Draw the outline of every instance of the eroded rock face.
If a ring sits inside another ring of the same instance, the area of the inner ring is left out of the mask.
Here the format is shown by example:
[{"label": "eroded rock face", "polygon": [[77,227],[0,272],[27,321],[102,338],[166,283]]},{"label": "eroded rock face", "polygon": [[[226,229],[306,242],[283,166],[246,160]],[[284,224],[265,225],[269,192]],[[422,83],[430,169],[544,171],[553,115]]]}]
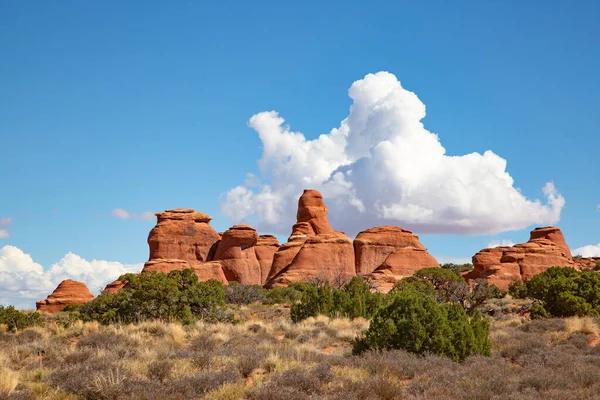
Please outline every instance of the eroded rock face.
[{"label": "eroded rock face", "polygon": [[482,278],[502,289],[506,290],[511,282],[518,279],[527,280],[553,266],[581,268],[581,264],[574,262],[561,230],[555,227],[537,228],[531,232],[529,242],[515,245],[511,247],[501,247],[484,249],[476,254],[472,258],[474,270],[465,275],[468,280]]},{"label": "eroded rock face", "polygon": [[337,232],[333,230],[327,219],[328,210],[323,201],[322,195],[317,190],[305,190],[298,203],[297,222],[293,227],[288,242],[281,246],[275,254],[266,285],[268,287],[284,286],[294,282],[305,281],[315,278],[332,281],[341,281],[348,280],[355,275],[354,256],[354,249],[351,240],[342,232]]},{"label": "eroded rock face", "polygon": [[256,230],[247,225],[234,225],[223,234],[221,239],[217,246],[214,259],[220,263],[227,280],[231,282],[235,281],[245,284],[262,284],[262,280],[260,264],[257,259],[254,246],[257,244],[258,236]]},{"label": "eroded rock face", "polygon": [[321,193],[315,190],[304,190],[304,191],[298,202],[297,221],[299,223],[305,222],[309,224],[316,235],[334,232],[327,218],[328,210],[323,200]]},{"label": "eroded rock face", "polygon": [[219,234],[210,226],[211,216],[188,208],[179,208],[157,213],[157,224],[151,231],[148,238],[148,242],[150,249],[150,255],[149,260],[162,259],[170,259],[206,262],[211,248],[220,238]]},{"label": "eroded rock face", "polygon": [[271,270],[275,254],[280,246],[276,237],[271,235],[260,235],[257,240],[256,244],[254,248],[260,268],[260,285],[264,284],[267,280],[268,275]]},{"label": "eroded rock face", "polygon": [[36,302],[36,309],[39,311],[53,313],[60,311],[69,305],[81,305],[93,299],[94,297],[85,284],[85,283],[68,279],[70,280],[63,280],[52,293],[44,300]]},{"label": "eroded rock face", "polygon": [[[215,279],[227,283],[220,265],[209,262],[221,237],[210,225],[211,216],[188,208],[180,208],[157,213],[157,224],[151,231],[148,238],[150,253],[149,261],[145,264],[142,272],[150,272],[154,271],[164,273],[185,268],[194,268],[200,280]],[[115,292],[121,288],[116,283],[110,291]]]},{"label": "eroded rock face", "polygon": [[[419,241],[418,237],[411,232],[396,226],[379,226],[360,232],[357,236],[354,241],[356,273],[360,275],[370,274],[383,264],[387,257],[399,249],[412,249],[420,254],[426,250]],[[423,261],[431,264],[431,259],[427,258]]]},{"label": "eroded rock face", "polygon": [[125,287],[127,283],[122,281],[118,279],[114,281],[106,285],[106,286],[103,291],[103,292],[107,292],[111,294],[115,294]]}]

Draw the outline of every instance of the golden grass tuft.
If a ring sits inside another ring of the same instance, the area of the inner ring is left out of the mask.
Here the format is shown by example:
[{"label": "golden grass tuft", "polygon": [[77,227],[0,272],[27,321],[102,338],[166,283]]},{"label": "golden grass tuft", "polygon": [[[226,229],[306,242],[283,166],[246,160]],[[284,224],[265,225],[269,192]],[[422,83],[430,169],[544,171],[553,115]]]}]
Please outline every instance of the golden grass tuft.
[{"label": "golden grass tuft", "polygon": [[11,369],[4,367],[0,367],[0,393],[8,395],[12,393],[15,389],[19,383],[19,374]]}]

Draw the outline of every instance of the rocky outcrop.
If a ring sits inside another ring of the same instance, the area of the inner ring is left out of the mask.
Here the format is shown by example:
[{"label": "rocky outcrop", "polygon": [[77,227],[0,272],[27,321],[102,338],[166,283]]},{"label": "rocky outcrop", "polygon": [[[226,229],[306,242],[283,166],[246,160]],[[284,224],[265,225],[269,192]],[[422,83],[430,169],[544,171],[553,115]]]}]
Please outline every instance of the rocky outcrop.
[{"label": "rocky outcrop", "polygon": [[482,278],[502,289],[506,290],[512,281],[520,279],[525,281],[553,266],[581,268],[582,264],[574,262],[563,235],[559,228],[553,227],[537,228],[530,233],[530,238],[528,242],[508,247],[500,247],[484,249],[473,256],[472,260],[474,268],[471,272],[465,275],[467,280]]},{"label": "rocky outcrop", "polygon": [[[180,270],[186,268],[193,268],[201,282],[210,279],[216,279],[226,284],[228,283],[220,263],[212,261],[217,245],[221,239],[221,235],[210,226],[211,216],[188,208],[180,208],[157,213],[157,224],[151,231],[148,238],[150,253],[149,261],[145,263],[142,272],[158,272],[167,273],[174,270]],[[116,284],[114,290],[120,289]]]},{"label": "rocky outcrop", "polygon": [[235,281],[245,284],[263,284],[262,277],[261,266],[258,260],[255,250],[258,240],[258,235],[255,229],[247,225],[234,225],[223,234],[221,239],[217,246],[214,259],[221,264],[226,279],[231,282]]},{"label": "rocky outcrop", "polygon": [[261,275],[260,283],[261,285],[265,283],[271,270],[274,259],[274,256],[280,246],[276,237],[271,235],[260,235],[258,238],[254,248],[260,268],[260,277]]},{"label": "rocky outcrop", "polygon": [[421,244],[418,237],[411,232],[395,226],[379,226],[360,232],[354,240],[355,262],[356,273],[360,275],[372,274],[374,284],[379,291],[387,292],[402,278],[413,275],[418,269],[429,267],[436,267],[440,266],[435,258],[428,253],[426,248]]},{"label": "rocky outcrop", "polygon": [[431,267],[438,264],[429,265],[435,261],[427,252],[420,242],[418,237],[411,232],[396,226],[379,226],[360,232],[357,236],[354,241],[356,269],[356,273],[360,275],[370,274],[383,264],[391,254],[400,249],[409,249],[415,252],[416,258],[420,263]]},{"label": "rocky outcrop", "polygon": [[[157,213],[158,222],[149,235],[150,256],[144,267],[142,272],[160,272],[164,273],[185,268],[193,268],[201,281],[216,279],[226,284],[233,281],[245,284],[257,284],[261,285],[265,282],[272,265],[273,256],[279,247],[277,239],[270,235],[258,236],[257,231],[247,225],[235,225],[223,233],[217,233],[210,225],[211,216],[186,208],[180,208]],[[112,287],[106,287],[113,293],[121,288],[116,284]]]},{"label": "rocky outcrop", "polygon": [[118,279],[114,281],[106,285],[106,286],[103,291],[103,292],[107,292],[111,294],[115,294],[124,288],[127,284],[127,282],[122,281]]},{"label": "rocky outcrop", "polygon": [[157,224],[151,231],[148,238],[148,242],[150,249],[150,260],[159,259],[175,259],[191,261],[207,261],[211,247],[220,239],[219,234],[210,226],[211,216],[188,208],[179,208],[157,213]]},{"label": "rocky outcrop", "polygon": [[342,232],[337,232],[333,230],[327,219],[328,211],[321,194],[315,190],[305,190],[298,202],[297,223],[293,226],[292,231],[287,243],[281,246],[275,254],[271,270],[266,285],[268,287],[284,286],[294,282],[309,280],[315,278],[332,281],[345,281],[355,275],[354,251],[352,241]]},{"label": "rocky outcrop", "polygon": [[94,297],[85,284],[85,283],[68,279],[70,280],[63,280],[52,293],[44,300],[36,302],[36,309],[43,312],[54,313],[60,311],[69,305],[81,305],[93,299]]}]

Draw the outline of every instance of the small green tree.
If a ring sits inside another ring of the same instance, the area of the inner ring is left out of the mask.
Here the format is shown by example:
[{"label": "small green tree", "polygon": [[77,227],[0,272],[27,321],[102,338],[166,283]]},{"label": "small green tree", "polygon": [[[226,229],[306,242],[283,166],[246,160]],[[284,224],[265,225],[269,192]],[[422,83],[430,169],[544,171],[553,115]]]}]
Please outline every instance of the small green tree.
[{"label": "small green tree", "polygon": [[552,267],[533,277],[526,283],[528,297],[538,300],[530,311],[533,318],[542,318],[547,316],[558,317],[593,315],[600,315],[600,274],[590,270],[578,271],[571,267]]},{"label": "small green tree", "polygon": [[192,268],[168,272],[168,274],[153,272],[138,274],[125,274],[118,279],[127,283],[125,287],[115,294],[104,292],[93,300],[84,304],[79,310],[79,314],[83,320],[96,320],[105,324],[119,322],[126,323],[152,319],[165,320],[176,320],[186,324],[192,323],[196,318],[212,319],[216,314],[222,314],[224,304],[224,291],[221,282],[214,280],[203,282],[198,282],[198,278]]},{"label": "small green tree", "polygon": [[356,355],[368,350],[403,349],[412,353],[421,354],[431,353],[445,355],[456,361],[462,361],[468,356],[474,354],[491,355],[491,343],[489,339],[489,321],[477,313],[470,317],[459,304],[440,304],[430,296],[409,288],[392,294],[391,298],[387,305],[380,308],[374,315],[369,328],[363,337],[356,341],[353,350]]},{"label": "small green tree", "polygon": [[528,295],[527,290],[527,285],[523,281],[519,279],[514,281],[509,284],[508,289],[508,293],[515,298],[519,299],[523,299],[527,298]]},{"label": "small green tree", "polygon": [[5,307],[0,305],[0,324],[7,325],[10,331],[15,331],[27,328],[28,327],[37,326],[42,324],[42,320],[41,316],[38,312],[22,311],[18,310],[13,306],[9,306]]}]

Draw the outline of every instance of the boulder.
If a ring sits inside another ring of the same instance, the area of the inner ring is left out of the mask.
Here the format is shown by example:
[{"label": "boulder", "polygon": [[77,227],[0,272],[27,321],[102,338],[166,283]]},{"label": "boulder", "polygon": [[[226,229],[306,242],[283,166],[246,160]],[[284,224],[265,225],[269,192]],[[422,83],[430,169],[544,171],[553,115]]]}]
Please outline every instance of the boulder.
[{"label": "boulder", "polygon": [[53,292],[44,300],[36,302],[36,310],[43,312],[54,313],[60,311],[69,305],[81,305],[93,299],[94,297],[85,284],[85,283],[68,279],[61,282]]},{"label": "boulder", "polygon": [[468,280],[482,278],[504,290],[506,290],[511,282],[520,279],[525,281],[553,266],[582,268],[573,259],[560,229],[556,227],[535,228],[530,234],[530,238],[528,242],[516,245],[484,249],[476,254],[472,258],[474,269],[464,276]]}]

